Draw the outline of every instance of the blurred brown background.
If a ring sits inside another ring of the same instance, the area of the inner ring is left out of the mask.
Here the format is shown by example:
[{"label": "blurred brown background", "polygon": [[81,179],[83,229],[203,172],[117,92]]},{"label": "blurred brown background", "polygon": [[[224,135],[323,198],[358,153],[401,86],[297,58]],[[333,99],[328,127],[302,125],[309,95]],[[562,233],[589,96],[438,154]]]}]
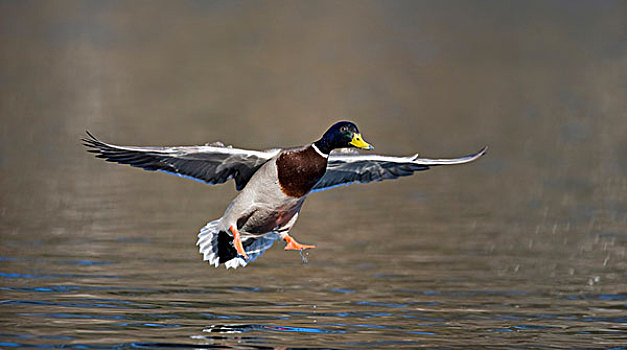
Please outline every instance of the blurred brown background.
[{"label": "blurred brown background", "polygon": [[[77,181],[86,181],[87,171],[108,172],[98,181],[109,181],[113,175],[129,172],[96,162],[85,154],[77,140],[87,128],[106,141],[123,144],[154,145],[200,144],[217,140],[249,149],[301,144],[317,138],[331,122],[345,117],[356,121],[378,154],[411,154],[418,151],[425,156],[455,156],[471,152],[486,144],[491,147],[489,156],[471,168],[484,181],[466,186],[481,186],[484,196],[478,204],[515,214],[524,204],[536,203],[537,208],[568,209],[568,205],[588,203],[588,215],[604,214],[626,218],[627,103],[626,7],[623,1],[535,1],[513,2],[489,1],[327,1],[305,2],[277,1],[254,2],[224,1],[3,1],[0,5],[0,131],[0,169],[3,222],[19,226],[33,219],[18,218],[21,209],[38,206],[45,220],[60,220],[58,210],[73,206],[71,197],[61,204],[60,199]],[[452,176],[449,170],[438,172],[437,178]],[[436,181],[436,174],[422,175],[426,181]],[[131,178],[150,179],[135,173]]]}]

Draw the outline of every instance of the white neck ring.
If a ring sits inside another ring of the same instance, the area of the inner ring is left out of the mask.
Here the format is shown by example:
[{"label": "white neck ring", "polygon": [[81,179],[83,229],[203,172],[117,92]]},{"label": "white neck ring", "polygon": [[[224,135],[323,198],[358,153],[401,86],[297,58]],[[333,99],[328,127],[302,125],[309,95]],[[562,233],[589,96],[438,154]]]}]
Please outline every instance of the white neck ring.
[{"label": "white neck ring", "polygon": [[324,153],[314,144],[312,144],[313,149],[321,156],[325,158],[328,158],[329,155]]}]

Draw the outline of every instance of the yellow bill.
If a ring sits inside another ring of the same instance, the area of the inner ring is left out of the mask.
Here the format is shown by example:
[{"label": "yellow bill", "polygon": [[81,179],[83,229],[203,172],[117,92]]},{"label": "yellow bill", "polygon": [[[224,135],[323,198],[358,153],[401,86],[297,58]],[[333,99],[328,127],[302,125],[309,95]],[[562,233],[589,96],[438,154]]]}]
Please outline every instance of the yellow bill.
[{"label": "yellow bill", "polygon": [[362,149],[366,149],[370,150],[374,147],[363,140],[360,133],[354,133],[353,136],[352,140],[350,144],[358,148]]}]

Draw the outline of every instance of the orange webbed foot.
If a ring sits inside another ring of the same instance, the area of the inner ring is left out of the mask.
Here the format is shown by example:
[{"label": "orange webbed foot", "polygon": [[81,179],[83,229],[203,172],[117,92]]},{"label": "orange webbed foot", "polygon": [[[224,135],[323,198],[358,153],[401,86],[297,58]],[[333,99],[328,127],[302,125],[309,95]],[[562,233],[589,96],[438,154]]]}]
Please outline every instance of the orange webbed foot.
[{"label": "orange webbed foot", "polygon": [[284,249],[287,250],[297,250],[312,249],[317,247],[314,245],[306,245],[298,243],[295,239],[288,235],[285,235],[284,239],[287,243],[287,244]]},{"label": "orange webbed foot", "polygon": [[249,258],[244,249],[242,243],[241,239],[240,234],[233,226],[229,226],[231,227],[229,228],[233,235],[233,243],[238,255],[240,255],[247,259]]}]

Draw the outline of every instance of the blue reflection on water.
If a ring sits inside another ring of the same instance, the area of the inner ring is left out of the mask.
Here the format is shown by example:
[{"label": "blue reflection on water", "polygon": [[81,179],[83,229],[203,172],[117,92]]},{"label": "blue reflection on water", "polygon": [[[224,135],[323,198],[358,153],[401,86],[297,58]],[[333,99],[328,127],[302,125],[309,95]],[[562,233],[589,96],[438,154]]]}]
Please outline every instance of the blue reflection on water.
[{"label": "blue reflection on water", "polygon": [[173,324],[153,323],[118,323],[120,324],[115,324],[116,326],[127,327],[146,327],[165,328],[178,328],[182,326],[178,324]]},{"label": "blue reflection on water", "polygon": [[0,278],[4,278],[7,279],[12,278],[35,279],[63,279],[86,278],[97,278],[118,279],[122,276],[113,275],[91,274],[33,274],[11,273],[0,273]]},{"label": "blue reflection on water", "polygon": [[396,308],[401,308],[408,307],[408,305],[406,304],[393,303],[379,302],[361,301],[354,303],[357,305],[375,306],[379,307]]},{"label": "blue reflection on water", "polygon": [[289,332],[312,333],[335,334],[346,333],[344,330],[332,330],[320,328],[306,327],[279,326],[275,325],[248,324],[234,324],[230,325],[212,325],[204,329],[203,332],[212,333],[243,333],[253,331],[266,331]]}]

